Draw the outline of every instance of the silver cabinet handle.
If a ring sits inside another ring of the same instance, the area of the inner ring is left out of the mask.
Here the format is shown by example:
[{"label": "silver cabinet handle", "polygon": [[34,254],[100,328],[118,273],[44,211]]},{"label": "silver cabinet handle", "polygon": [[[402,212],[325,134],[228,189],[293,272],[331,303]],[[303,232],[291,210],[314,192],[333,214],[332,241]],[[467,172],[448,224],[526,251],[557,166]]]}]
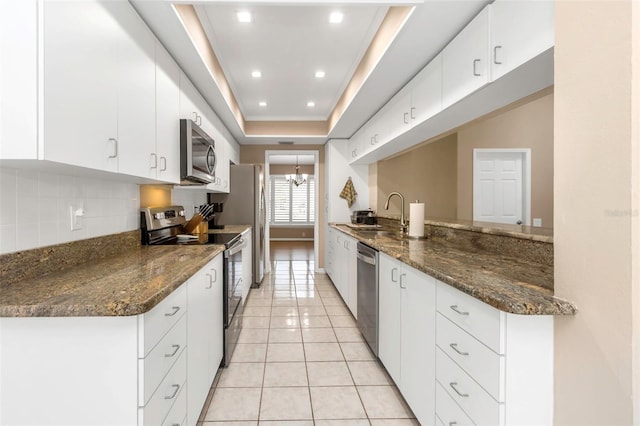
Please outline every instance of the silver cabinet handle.
[{"label": "silver cabinet handle", "polygon": [[449,422],[449,426],[453,426],[457,425],[457,422],[455,421],[451,421],[453,422]]},{"label": "silver cabinet handle", "polygon": [[204,289],[211,289],[213,286],[213,279],[212,275],[207,273],[206,275],[209,277],[209,285]]},{"label": "silver cabinet handle", "polygon": [[180,347],[180,345],[175,344],[171,346],[175,349],[174,350],[173,353],[167,354],[165,354],[165,357],[170,357],[168,358],[175,356],[178,351],[179,351]]},{"label": "silver cabinet handle", "polygon": [[373,145],[375,144],[374,137],[371,137],[370,140],[370,144]]},{"label": "silver cabinet handle", "polygon": [[113,138],[109,138],[108,141],[109,142],[113,142],[113,146],[114,148],[113,153],[114,151],[113,155],[108,155],[108,158],[117,158],[118,154],[118,143],[117,139]]},{"label": "silver cabinet handle", "polygon": [[405,289],[406,289],[406,286],[403,285],[403,277],[407,276],[406,275],[404,272],[403,274],[401,274],[399,278],[400,284],[400,288]]},{"label": "silver cabinet handle", "polygon": [[194,120],[192,121],[196,122],[197,125],[198,115],[196,111],[193,112],[194,116]]},{"label": "silver cabinet handle", "polygon": [[467,397],[470,395],[465,393],[464,394],[459,391],[456,386],[457,386],[458,383],[456,382],[451,382],[449,383],[450,387],[460,396],[463,397]]},{"label": "silver cabinet handle", "polygon": [[171,386],[175,389],[172,395],[169,396],[165,396],[164,399],[169,400],[175,398],[180,389],[180,385],[174,384]]},{"label": "silver cabinet handle", "polygon": [[405,112],[403,115],[403,120],[404,124],[409,124],[408,121],[408,116],[409,114]]},{"label": "silver cabinet handle", "polygon": [[480,59],[474,59],[473,64],[473,75],[476,76],[480,76],[482,75],[477,72],[477,65],[480,61]]},{"label": "silver cabinet handle", "polygon": [[456,343],[451,343],[449,346],[457,353],[464,356],[468,356],[469,354],[469,352],[463,352],[458,349]]},{"label": "silver cabinet handle", "polygon": [[499,65],[503,63],[497,59],[497,50],[502,48],[502,46],[500,45],[495,45],[493,51],[494,60],[494,64],[498,64]]},{"label": "silver cabinet handle", "polygon": [[396,268],[392,268],[391,273],[391,281],[395,283],[395,282],[399,282],[398,281],[397,279],[394,279],[394,272],[397,272],[398,269]]},{"label": "silver cabinet handle", "polygon": [[178,306],[172,306],[173,312],[169,313],[165,313],[165,316],[168,317],[174,316],[180,309],[180,307]]},{"label": "silver cabinet handle", "polygon": [[214,275],[213,278],[213,282],[217,282],[218,280],[217,273],[217,269],[211,269],[211,271],[212,271]]},{"label": "silver cabinet handle", "polygon": [[469,315],[469,312],[465,311],[461,311],[458,309],[458,305],[451,305],[450,308],[451,309],[455,312],[461,315]]},{"label": "silver cabinet handle", "polygon": [[167,169],[167,164],[166,157],[161,156],[160,158],[160,162],[161,166],[160,171],[166,171]]},{"label": "silver cabinet handle", "polygon": [[154,169],[157,168],[157,155],[154,153],[152,153],[150,154],[152,162],[150,168]]},{"label": "silver cabinet handle", "polygon": [[378,141],[378,134],[375,134],[374,137],[374,141],[377,145]]},{"label": "silver cabinet handle", "polygon": [[203,117],[199,116],[197,118],[197,123],[200,127],[202,124],[202,118]]},{"label": "silver cabinet handle", "polygon": [[417,119],[416,118],[414,113],[416,109],[415,107],[411,107],[410,110],[410,118],[413,120]]}]

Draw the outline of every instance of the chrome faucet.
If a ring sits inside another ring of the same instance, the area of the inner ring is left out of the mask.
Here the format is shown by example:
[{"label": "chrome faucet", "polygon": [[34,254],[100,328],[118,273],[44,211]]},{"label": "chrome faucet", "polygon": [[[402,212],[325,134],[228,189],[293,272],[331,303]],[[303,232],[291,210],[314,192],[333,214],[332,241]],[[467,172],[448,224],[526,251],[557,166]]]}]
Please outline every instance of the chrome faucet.
[{"label": "chrome faucet", "polygon": [[396,195],[400,197],[401,201],[401,208],[400,229],[400,234],[403,235],[406,233],[407,229],[407,224],[405,218],[404,202],[404,198],[402,194],[398,192],[391,192],[388,196],[384,207],[386,211],[387,209],[388,211],[390,198],[394,195]]}]

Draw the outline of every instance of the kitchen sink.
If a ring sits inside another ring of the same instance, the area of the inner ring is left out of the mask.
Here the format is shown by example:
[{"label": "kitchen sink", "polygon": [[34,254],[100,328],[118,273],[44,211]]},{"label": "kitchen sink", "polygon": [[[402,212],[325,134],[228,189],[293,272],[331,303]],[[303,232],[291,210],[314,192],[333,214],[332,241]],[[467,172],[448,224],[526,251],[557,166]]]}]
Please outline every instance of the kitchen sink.
[{"label": "kitchen sink", "polygon": [[355,233],[363,238],[372,239],[380,237],[387,237],[396,236],[397,233],[391,231],[385,230],[359,230]]}]

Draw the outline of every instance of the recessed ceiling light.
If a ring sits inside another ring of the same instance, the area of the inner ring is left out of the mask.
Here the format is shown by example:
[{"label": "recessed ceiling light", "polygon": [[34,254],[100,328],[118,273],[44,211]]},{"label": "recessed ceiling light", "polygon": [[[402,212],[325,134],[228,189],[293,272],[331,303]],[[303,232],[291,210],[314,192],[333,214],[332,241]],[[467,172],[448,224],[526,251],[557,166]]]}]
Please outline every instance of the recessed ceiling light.
[{"label": "recessed ceiling light", "polygon": [[260,101],[259,104],[260,107],[265,107],[267,106],[267,102],[263,101]]},{"label": "recessed ceiling light", "polygon": [[253,70],[255,71],[252,71],[251,76],[254,78],[258,78],[262,77],[262,75],[261,71],[257,70]]},{"label": "recessed ceiling light", "polygon": [[307,107],[311,108],[314,107],[315,107],[315,102],[311,101],[307,102]]},{"label": "recessed ceiling light", "polygon": [[325,76],[325,72],[321,70],[319,70],[315,72],[315,77],[318,78],[324,78]]},{"label": "recessed ceiling light", "polygon": [[332,12],[329,17],[329,22],[335,24],[341,23],[343,20],[344,16],[342,12],[341,12],[335,11],[337,12]]},{"label": "recessed ceiling light", "polygon": [[240,11],[238,12],[237,13],[237,18],[240,23],[248,23],[252,22],[252,16],[250,12],[246,11]]}]

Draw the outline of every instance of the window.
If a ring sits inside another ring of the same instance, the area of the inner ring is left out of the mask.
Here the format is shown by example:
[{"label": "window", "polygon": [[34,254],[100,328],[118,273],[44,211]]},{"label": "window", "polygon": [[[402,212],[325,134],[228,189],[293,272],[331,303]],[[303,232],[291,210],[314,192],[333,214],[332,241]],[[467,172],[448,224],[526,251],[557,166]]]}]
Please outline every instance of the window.
[{"label": "window", "polygon": [[270,179],[271,189],[270,223],[273,225],[307,225],[315,223],[315,207],[314,203],[315,185],[313,176],[309,176],[306,183],[299,186],[289,183],[284,175],[271,175]]}]

